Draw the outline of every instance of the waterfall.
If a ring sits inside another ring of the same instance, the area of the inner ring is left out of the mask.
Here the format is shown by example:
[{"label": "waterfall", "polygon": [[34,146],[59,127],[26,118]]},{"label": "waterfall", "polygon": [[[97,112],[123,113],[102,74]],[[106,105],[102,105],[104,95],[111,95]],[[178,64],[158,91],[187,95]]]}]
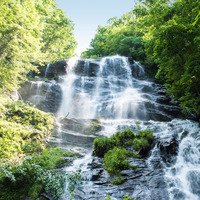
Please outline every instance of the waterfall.
[{"label": "waterfall", "polygon": [[[145,80],[145,71],[142,65],[135,61],[129,62],[128,58],[117,55],[96,60],[74,58],[59,63],[59,68],[67,71],[55,81],[33,83],[30,91],[30,95],[26,98],[39,106],[41,109],[55,113],[58,119],[59,127],[58,134],[53,135],[50,141],[59,143],[60,147],[84,155],[81,159],[75,160],[73,164],[64,170],[67,172],[75,169],[82,168],[83,184],[77,188],[76,200],[91,199],[105,200],[105,193],[112,197],[112,199],[120,199],[124,195],[128,195],[139,200],[200,200],[200,129],[197,123],[189,120],[185,120],[176,104],[171,102],[171,99],[165,95],[165,87],[158,84],[151,80]],[[139,127],[135,124],[140,121],[140,129],[149,129],[153,130],[155,138],[155,144],[151,153],[147,159],[131,161],[134,163],[139,163],[136,171],[124,171],[123,174],[127,178],[125,183],[120,186],[115,186],[108,184],[110,178],[103,168],[103,164],[96,158],[91,155],[94,138],[98,136],[110,136],[116,132],[126,129],[137,131]],[[52,67],[52,71],[56,71],[56,62]]]},{"label": "waterfall", "polygon": [[[99,116],[103,118],[114,118],[118,119],[125,118],[137,118],[137,112],[139,101],[141,105],[144,100],[139,92],[137,88],[133,88],[133,80],[131,70],[127,58],[118,56],[111,57],[106,57],[102,59],[99,63],[95,63],[98,65],[98,69],[94,77],[89,75],[91,64],[89,60],[85,60],[82,71],[83,71],[83,75],[76,74],[77,63],[71,63],[73,64],[68,66],[74,70],[69,70],[62,84],[63,94],[64,94],[63,99],[62,105],[59,113],[62,115],[67,115],[69,112],[70,117],[91,119],[96,118]],[[145,115],[144,111],[140,110],[140,112],[143,112],[143,117]]]}]

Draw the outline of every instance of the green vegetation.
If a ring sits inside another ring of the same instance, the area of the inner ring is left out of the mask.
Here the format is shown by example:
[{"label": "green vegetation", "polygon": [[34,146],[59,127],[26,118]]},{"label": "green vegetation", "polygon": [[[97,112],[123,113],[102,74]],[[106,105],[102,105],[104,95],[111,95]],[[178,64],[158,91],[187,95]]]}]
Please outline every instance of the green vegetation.
[{"label": "green vegetation", "polygon": [[69,182],[69,194],[73,197],[76,184],[80,182],[80,172],[76,172],[68,175],[69,177],[62,173],[54,172],[54,169],[65,166],[69,163],[67,157],[78,156],[66,151],[64,151],[59,148],[49,149],[46,148],[47,144],[46,137],[50,135],[50,131],[52,131],[54,123],[54,119],[52,115],[39,110],[36,107],[28,105],[21,101],[13,102],[6,97],[2,97],[0,105],[0,161],[1,159],[0,168],[0,200],[17,200],[25,197],[29,197],[34,200],[37,199],[41,192],[45,192],[50,195],[55,199],[57,199],[64,193],[65,185],[65,180],[70,177],[74,177]]},{"label": "green vegetation", "polygon": [[168,87],[167,93],[173,95],[174,99],[179,101],[185,113],[191,112],[194,113],[197,117],[200,116],[200,65],[199,67],[200,59],[200,4],[199,0],[187,1],[189,0],[178,0],[174,1],[166,0],[139,0],[139,2],[132,11],[119,18],[113,18],[108,21],[108,25],[103,27],[99,25],[98,31],[94,38],[90,44],[91,48],[82,53],[82,57],[87,58],[93,58],[117,54],[126,56],[130,56],[144,64],[148,72],[150,73],[154,72],[154,76],[162,83],[166,84]]},{"label": "green vegetation", "polygon": [[1,0],[0,3],[0,72],[0,92],[8,90],[13,90],[19,87],[20,82],[26,79],[26,76],[30,70],[37,70],[37,66],[42,64],[51,63],[54,61],[68,58],[73,56],[76,43],[72,33],[73,25],[71,21],[66,17],[64,12],[62,9],[58,9],[55,0],[25,0],[21,1],[15,0]]},{"label": "green vegetation", "polygon": [[[123,176],[122,178],[121,176],[121,171],[127,169],[131,168],[133,169],[137,168],[134,166],[130,166],[128,158],[130,157],[139,158],[142,156],[146,156],[151,148],[154,139],[153,132],[150,130],[141,130],[137,133],[132,132],[134,131],[129,130],[125,130],[121,132],[118,132],[109,138],[107,137],[103,137],[95,138],[94,143],[94,148],[93,155],[99,156],[100,157],[104,157],[104,163],[105,163],[104,167],[108,172],[111,176],[114,176],[114,180],[110,183],[118,185],[124,182]],[[129,147],[129,150],[125,149]]]},{"label": "green vegetation", "polygon": [[[41,192],[45,192],[53,197],[55,200],[62,196],[64,192],[66,178],[69,182],[69,193],[71,197],[73,197],[76,184],[81,182],[80,171],[72,173],[67,175],[63,173],[54,172],[52,166],[57,167],[58,165],[58,159],[62,160],[62,155],[66,155],[67,152],[60,150],[58,148],[48,151],[44,151],[42,155],[33,159],[31,157],[27,157],[22,163],[21,165],[14,165],[8,164],[0,166],[0,191],[1,189],[0,198],[2,200],[16,200],[25,197],[29,197],[34,200],[38,198],[38,197]],[[53,165],[48,165],[50,161],[46,160],[46,157],[50,158],[52,164]],[[47,165],[37,165],[38,161],[43,164],[47,163]],[[50,156],[54,156],[51,159]]]},{"label": "green vegetation", "polygon": [[45,148],[46,144],[46,138],[50,133],[53,127],[54,121],[53,116],[49,114],[39,110],[36,108],[28,105],[21,101],[15,101],[17,102],[10,101],[6,98],[1,100],[0,113],[0,156],[1,162],[5,162],[9,160],[10,162],[15,161],[19,161],[21,156],[29,155],[35,152],[41,152]]},{"label": "green vegetation", "polygon": [[57,147],[58,148],[50,149],[44,149],[41,155],[33,155],[33,162],[38,165],[39,165],[45,170],[52,170],[61,167],[66,164],[66,159],[63,158],[72,157],[76,156],[76,155],[70,152],[62,150],[61,149]]},{"label": "green vegetation", "polygon": [[142,151],[148,150],[152,143],[154,138],[153,133],[151,130],[142,130],[137,133],[132,132],[134,131],[129,130],[125,130],[121,132],[118,132],[109,138],[107,137],[101,137],[95,138],[94,143],[94,149],[93,154],[100,157],[104,157],[107,152],[115,147],[123,147],[132,146],[132,148],[136,151],[140,150],[140,154],[142,155],[146,155],[141,153],[144,152]]},{"label": "green vegetation", "polygon": [[129,168],[129,160],[128,162],[127,157],[131,154],[124,148],[118,147],[114,147],[114,148],[110,150],[105,154],[104,159],[105,166],[104,167],[108,172],[111,176],[114,175],[119,175],[121,171]]},{"label": "green vegetation", "polygon": [[134,19],[135,18],[131,11],[128,13],[119,18],[115,17],[108,20],[108,25],[103,27],[102,26],[98,26],[98,31],[95,36],[95,37],[91,42],[90,44],[91,48],[82,53],[82,57],[85,58],[96,58],[111,55],[115,55],[117,54],[125,56],[131,56],[135,58],[133,59],[140,61],[144,61],[146,57],[144,49],[144,45],[142,43],[143,40],[142,37],[144,34],[136,27],[136,23]]}]

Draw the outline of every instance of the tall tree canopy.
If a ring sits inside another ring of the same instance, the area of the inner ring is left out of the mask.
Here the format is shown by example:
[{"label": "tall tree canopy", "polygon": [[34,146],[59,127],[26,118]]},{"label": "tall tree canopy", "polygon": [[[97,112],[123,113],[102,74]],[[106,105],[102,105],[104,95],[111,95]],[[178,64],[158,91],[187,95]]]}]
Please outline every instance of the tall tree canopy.
[{"label": "tall tree canopy", "polygon": [[51,62],[57,60],[71,57],[73,55],[76,43],[72,33],[73,27],[72,23],[65,15],[63,9],[58,9],[55,0],[1,0],[0,3],[0,89],[4,91],[4,90],[17,88],[20,81],[25,79],[27,73],[31,70],[36,70],[36,64]]},{"label": "tall tree canopy", "polygon": [[98,27],[98,30],[94,38],[91,42],[90,44],[91,48],[82,53],[82,57],[85,58],[99,57],[118,54],[126,56],[131,56],[140,61],[145,60],[145,56],[144,47],[142,43],[142,37],[144,34],[138,29],[137,28],[137,23],[135,20],[135,16],[132,11],[119,18],[115,17],[108,20],[108,25],[103,27],[101,26]]},{"label": "tall tree canopy", "polygon": [[200,0],[177,0],[173,1],[169,0],[139,0],[133,11],[126,14],[120,18],[113,18],[108,21],[109,25],[102,27],[99,26],[98,30],[94,38],[91,42],[91,48],[82,53],[82,57],[98,57],[116,54],[131,56],[135,59],[145,64],[152,69],[157,69],[156,78],[160,80],[168,86],[168,92],[173,95],[174,99],[180,101],[180,105],[184,108],[185,111],[193,112],[197,115],[200,115]]}]

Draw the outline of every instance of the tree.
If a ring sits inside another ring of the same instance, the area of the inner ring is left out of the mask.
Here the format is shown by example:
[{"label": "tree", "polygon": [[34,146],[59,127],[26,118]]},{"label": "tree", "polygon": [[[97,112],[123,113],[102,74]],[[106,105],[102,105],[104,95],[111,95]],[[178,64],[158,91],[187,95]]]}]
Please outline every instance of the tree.
[{"label": "tree", "polygon": [[27,78],[26,76],[30,70],[37,70],[37,65],[39,64],[52,62],[73,56],[76,44],[75,40],[72,33],[73,29],[73,24],[65,15],[64,11],[62,9],[58,9],[55,0],[1,0],[0,3],[0,91],[13,90],[19,87],[19,83]]},{"label": "tree", "polygon": [[135,16],[133,12],[129,12],[120,17],[121,18],[114,17],[108,20],[108,25],[103,27],[101,26],[98,27],[98,30],[94,38],[91,42],[90,44],[91,48],[82,53],[82,57],[88,58],[97,57],[101,57],[110,55],[114,55],[118,54],[124,56],[131,56],[135,59],[139,61],[141,61],[145,60],[145,56],[144,47],[142,43],[143,41],[143,37],[142,39],[143,33],[139,30],[137,28],[137,24],[135,20]]},{"label": "tree", "polygon": [[168,92],[173,95],[175,100],[179,100],[184,109],[190,112],[194,112],[196,115],[200,115],[200,82],[198,78],[200,74],[200,54],[199,41],[200,35],[199,18],[200,2],[196,0],[191,1],[185,0],[178,0],[174,2],[161,0],[146,0],[141,2],[135,10],[137,14],[138,19],[145,34],[144,39],[145,49],[148,57],[158,64],[158,71],[156,77],[168,85]]},{"label": "tree", "polygon": [[73,32],[73,26],[72,21],[65,16],[65,12],[61,9],[58,9],[55,0],[37,0],[36,6],[37,10],[41,17],[41,22],[43,25],[43,30],[42,39],[43,45],[42,52],[45,54],[46,62],[51,62],[57,60],[66,59],[71,57],[74,56],[74,51],[76,46],[76,42],[73,35],[72,30]]},{"label": "tree", "polygon": [[36,68],[32,63],[36,61],[40,56],[41,40],[41,36],[40,38],[42,28],[40,24],[40,19],[35,8],[34,4],[34,0],[13,1],[11,0],[2,0],[0,3],[0,88],[5,90],[6,89],[13,90],[18,84],[20,80],[24,79],[29,70],[35,70]]}]

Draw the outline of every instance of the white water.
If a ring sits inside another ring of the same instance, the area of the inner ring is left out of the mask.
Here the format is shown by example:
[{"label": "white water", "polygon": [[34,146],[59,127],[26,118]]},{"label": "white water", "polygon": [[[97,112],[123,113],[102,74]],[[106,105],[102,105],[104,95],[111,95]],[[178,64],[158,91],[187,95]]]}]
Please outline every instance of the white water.
[{"label": "white water", "polygon": [[[69,63],[69,69],[62,85],[63,93],[64,95],[62,105],[60,109],[59,114],[64,116],[68,114],[72,118],[93,119],[99,116],[105,118],[113,118],[117,119],[128,118],[137,118],[137,113],[135,113],[139,102],[144,101],[137,89],[133,87],[133,80],[128,62],[126,58],[118,56],[110,57],[103,58],[99,64],[99,69],[97,74],[95,78],[94,77],[75,75],[74,69],[76,66],[76,62]],[[89,61],[86,60],[84,70],[87,71],[88,69]]]},{"label": "white water", "polygon": [[[200,200],[200,142],[199,129],[197,124],[187,120],[182,120],[176,119],[170,122],[161,122],[160,114],[165,116],[160,108],[160,104],[156,103],[158,96],[154,91],[153,84],[147,81],[142,80],[138,80],[132,77],[132,73],[127,58],[118,56],[107,57],[96,63],[98,66],[98,72],[93,76],[89,76],[90,66],[91,60],[85,60],[83,75],[77,74],[76,70],[78,59],[69,60],[68,64],[67,73],[61,86],[63,91],[63,97],[62,104],[58,113],[59,117],[68,115],[69,118],[84,119],[95,119],[99,118],[104,129],[98,135],[110,136],[117,131],[122,130],[126,128],[130,128],[137,131],[136,121],[141,121],[140,129],[153,129],[155,137],[162,139],[168,136],[175,135],[180,143],[177,159],[174,165],[167,166],[164,162],[160,161],[165,170],[165,177],[168,188],[170,200]],[[87,153],[86,156],[75,161],[72,166],[66,169],[66,171],[75,171],[75,169],[81,168],[84,174],[88,176],[85,183],[88,188],[93,187],[89,177],[90,177],[87,167],[88,163],[91,163],[91,153]],[[140,76],[144,76],[144,70],[137,62],[134,67],[138,69]],[[152,152],[152,155],[147,162],[151,168],[151,160],[158,150],[156,146]],[[186,130],[190,133],[182,139],[183,130]],[[157,121],[149,120],[154,118],[155,110]],[[148,92],[143,92],[143,88],[148,89]]]}]

